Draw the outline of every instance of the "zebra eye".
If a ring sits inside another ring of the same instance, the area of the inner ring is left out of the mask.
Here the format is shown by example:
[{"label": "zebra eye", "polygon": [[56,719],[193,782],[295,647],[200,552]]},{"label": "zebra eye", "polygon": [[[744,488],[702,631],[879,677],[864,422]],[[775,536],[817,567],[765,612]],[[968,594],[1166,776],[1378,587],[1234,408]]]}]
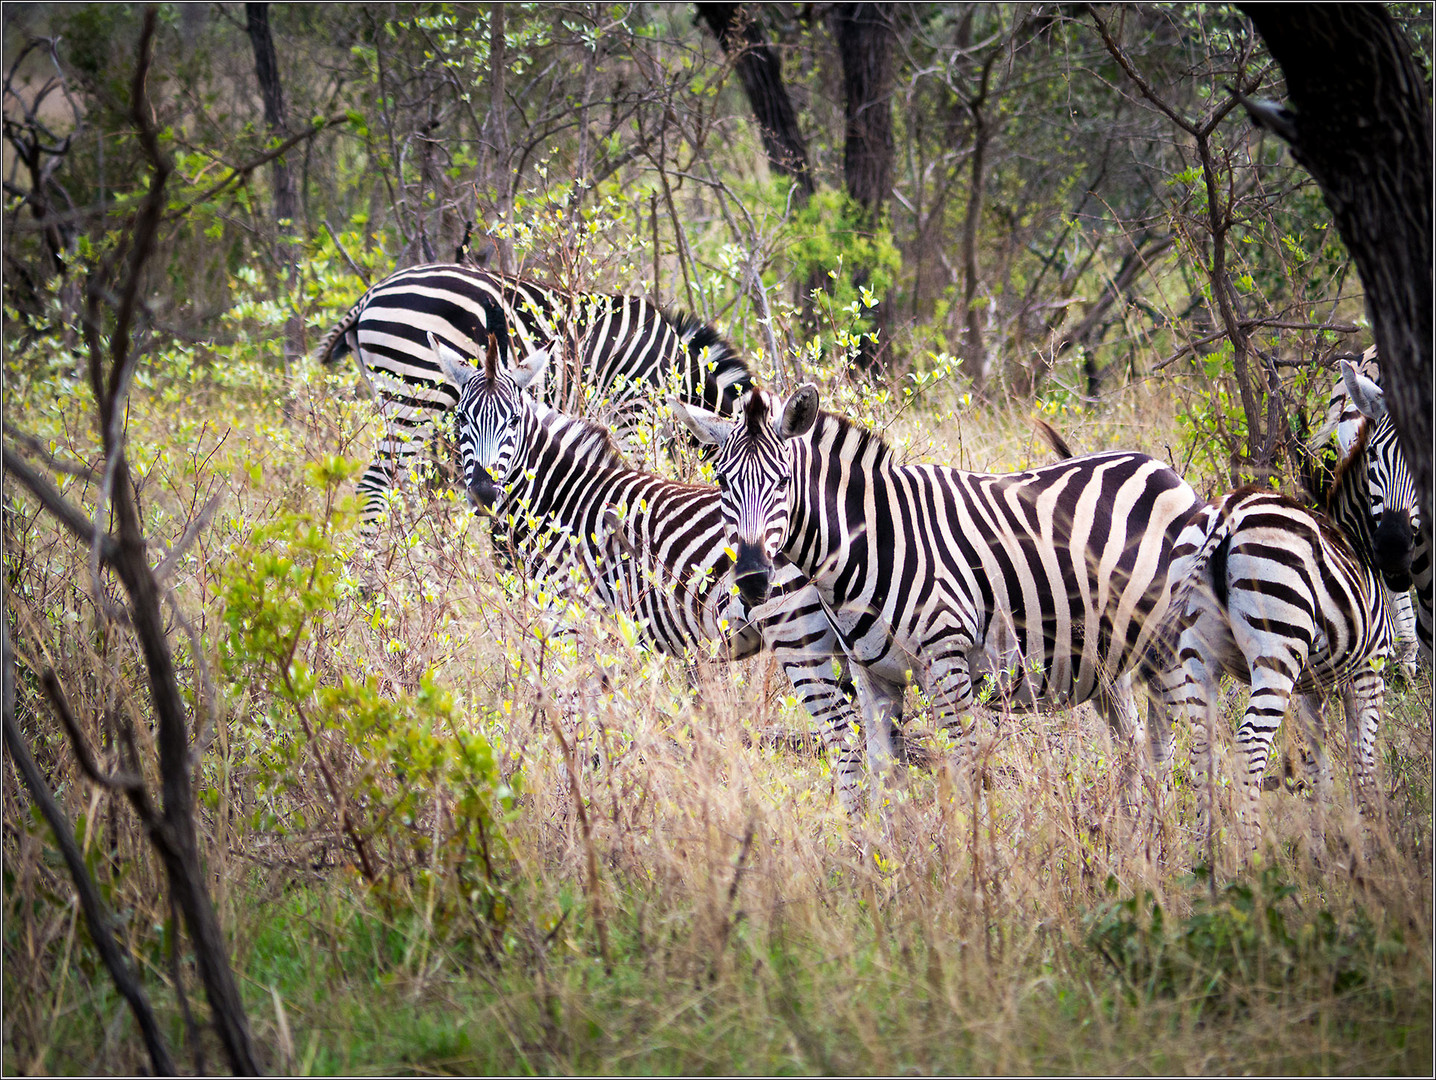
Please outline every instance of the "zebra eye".
[{"label": "zebra eye", "polygon": [[715,474],[715,481],[719,489],[724,492],[727,492],[729,488],[729,484],[727,478],[722,474]]}]

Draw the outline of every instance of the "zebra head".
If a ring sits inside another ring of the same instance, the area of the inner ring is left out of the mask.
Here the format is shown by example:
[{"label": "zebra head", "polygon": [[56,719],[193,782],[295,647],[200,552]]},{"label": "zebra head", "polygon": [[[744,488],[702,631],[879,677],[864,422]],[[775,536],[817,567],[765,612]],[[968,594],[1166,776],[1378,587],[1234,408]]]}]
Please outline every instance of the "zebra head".
[{"label": "zebra head", "polygon": [[518,457],[524,420],[533,402],[523,390],[543,374],[550,359],[550,349],[538,349],[508,370],[499,370],[497,360],[499,351],[496,336],[490,333],[482,370],[474,368],[462,355],[429,333],[429,342],[442,372],[460,391],[455,424],[465,488],[470,503],[478,512],[493,512],[511,478]]},{"label": "zebra head", "polygon": [[719,447],[714,466],[727,533],[735,547],[734,579],[745,602],[758,605],[768,598],[774,559],[789,538],[792,470],[788,441],[804,436],[818,416],[818,394],[816,388],[807,383],[782,404],[768,392],[755,388],[739,400],[741,413],[738,419],[727,419],[692,405],[670,402],[699,441]]},{"label": "zebra head", "polygon": [[1339,447],[1345,456],[1364,438],[1367,458],[1371,513],[1375,523],[1374,545],[1378,568],[1390,579],[1399,581],[1409,577],[1417,530],[1420,526],[1415,484],[1387,410],[1382,387],[1344,359],[1341,363],[1342,381],[1351,402],[1365,420],[1352,435],[1352,444]]}]

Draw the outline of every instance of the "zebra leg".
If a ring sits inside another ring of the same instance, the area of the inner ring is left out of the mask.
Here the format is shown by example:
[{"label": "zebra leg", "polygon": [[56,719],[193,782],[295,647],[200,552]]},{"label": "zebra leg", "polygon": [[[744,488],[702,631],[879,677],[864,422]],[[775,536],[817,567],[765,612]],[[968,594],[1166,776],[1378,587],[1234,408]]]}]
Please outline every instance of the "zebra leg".
[{"label": "zebra leg", "polygon": [[1392,659],[1409,681],[1416,677],[1418,648],[1417,620],[1411,592],[1393,593],[1387,590],[1386,596],[1393,627],[1393,638]]},{"label": "zebra leg", "polygon": [[1118,786],[1123,812],[1130,817],[1135,817],[1140,799],[1137,777],[1144,742],[1143,723],[1137,710],[1130,672],[1108,685],[1101,685],[1092,700],[1093,707],[1107,722],[1112,732],[1117,751],[1121,758]]},{"label": "zebra leg", "polygon": [[1301,759],[1303,779],[1312,802],[1309,843],[1314,857],[1318,858],[1324,844],[1325,828],[1324,818],[1330,797],[1332,777],[1326,747],[1325,699],[1323,695],[1316,693],[1297,694],[1295,714],[1302,736]]},{"label": "zebra leg", "polygon": [[1343,688],[1343,702],[1346,719],[1349,750],[1352,758],[1354,785],[1358,808],[1369,816],[1379,809],[1379,793],[1376,774],[1375,741],[1384,702],[1384,679],[1380,671],[1368,664],[1362,664]]},{"label": "zebra leg", "polygon": [[824,653],[820,648],[800,650],[778,647],[773,652],[794,687],[795,693],[816,724],[831,767],[838,796],[845,811],[855,817],[859,808],[861,786],[862,756],[854,728],[855,713],[852,702],[844,693],[834,672],[831,652]]},{"label": "zebra leg", "polygon": [[871,777],[871,807],[879,810],[883,804],[882,785],[895,760],[890,735],[896,719],[901,713],[904,687],[875,675],[871,670],[860,664],[851,664],[852,672],[857,688],[862,717],[862,725],[867,762]]},{"label": "zebra leg", "polygon": [[1237,735],[1237,747],[1241,760],[1238,770],[1238,820],[1247,850],[1255,850],[1261,838],[1260,794],[1262,777],[1268,761],[1273,741],[1287,710],[1300,666],[1290,670],[1281,665],[1279,657],[1254,657],[1251,696]]},{"label": "zebra leg", "polygon": [[377,522],[383,514],[388,495],[394,485],[392,457],[382,453],[368,466],[358,483],[356,492],[361,503],[360,524],[361,535],[370,536],[377,530]]},{"label": "zebra leg", "polygon": [[1433,547],[1430,529],[1427,523],[1423,523],[1417,530],[1416,546],[1413,556],[1411,571],[1415,595],[1415,608],[1416,634],[1419,646],[1419,655],[1423,657],[1428,671],[1432,670],[1433,616],[1433,601],[1436,597],[1433,593]]},{"label": "zebra leg", "polygon": [[1163,677],[1165,703],[1172,716],[1184,716],[1191,730],[1190,753],[1191,780],[1196,798],[1196,831],[1200,848],[1210,854],[1212,835],[1212,808],[1215,779],[1213,747],[1219,704],[1217,678],[1199,646],[1200,639],[1194,627],[1189,627],[1180,637],[1176,650],[1181,665],[1165,673]]},{"label": "zebra leg", "polygon": [[957,745],[957,753],[952,763],[954,784],[960,784],[966,767],[976,762],[980,736],[980,725],[975,722],[968,722],[966,733],[962,730],[963,718],[970,719],[974,697],[974,689],[967,653],[949,653],[935,658],[930,669],[928,692],[935,705],[938,726],[952,735]]},{"label": "zebra leg", "polygon": [[420,442],[415,435],[407,435],[395,425],[389,425],[377,449],[375,458],[365,471],[357,485],[357,494],[361,500],[360,536],[372,537],[377,530],[378,521],[384,514],[389,496],[405,473],[411,460],[417,455]]},{"label": "zebra leg", "polygon": [[1301,760],[1304,780],[1310,793],[1317,800],[1323,802],[1330,798],[1332,781],[1331,769],[1325,746],[1326,739],[1325,702],[1322,695],[1314,693],[1298,695],[1296,714],[1304,744],[1301,750]]}]

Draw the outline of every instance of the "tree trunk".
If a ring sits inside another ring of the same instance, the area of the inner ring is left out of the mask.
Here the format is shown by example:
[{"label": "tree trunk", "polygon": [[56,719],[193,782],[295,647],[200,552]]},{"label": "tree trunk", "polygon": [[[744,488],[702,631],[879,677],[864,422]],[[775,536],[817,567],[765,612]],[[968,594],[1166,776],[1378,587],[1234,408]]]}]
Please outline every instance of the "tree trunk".
[{"label": "tree trunk", "polygon": [[985,180],[985,163],[990,131],[988,122],[982,113],[982,102],[975,102],[971,108],[973,127],[973,149],[971,163],[971,177],[962,236],[964,339],[967,366],[977,390],[985,392],[989,373],[981,322],[981,309],[977,299],[980,279],[977,252],[977,236],[980,228]]},{"label": "tree trunk", "polygon": [[[846,190],[861,210],[860,228],[872,232],[881,224],[892,188],[894,148],[891,99],[894,37],[892,3],[858,3],[833,6],[830,16],[842,64],[846,122],[844,173]],[[865,336],[860,361],[868,369],[876,365],[877,344],[886,342],[890,319],[890,304],[883,300],[872,310],[879,341]],[[859,288],[867,283],[871,268],[854,266],[853,281]]]},{"label": "tree trunk", "polygon": [[[272,137],[281,140],[288,135],[287,119],[276,55],[269,24],[268,3],[245,3],[247,28],[255,58],[256,74],[264,104],[265,123]],[[278,242],[276,246],[277,260],[285,269],[283,276],[286,285],[293,289],[297,270],[288,250],[296,216],[296,200],[293,182],[284,157],[280,154],[272,163],[272,180],[274,188],[274,212]],[[303,318],[297,311],[288,318],[285,331],[284,356],[286,370],[303,355]]]},{"label": "tree trunk", "polygon": [[[512,224],[513,197],[513,180],[510,163],[510,151],[507,121],[505,78],[507,61],[505,3],[493,3],[490,30],[490,73],[491,95],[489,119],[492,126],[493,160],[492,173],[496,181],[496,194],[501,223],[506,228]],[[501,273],[507,274],[513,272],[512,239],[501,229],[493,238]]]},{"label": "tree trunk", "polygon": [[[269,25],[268,3],[245,3],[247,27],[254,54],[257,78],[263,101],[266,126],[272,135],[281,139],[288,134],[286,114],[275,51]],[[272,162],[274,193],[274,213],[282,231],[286,231],[282,222],[293,222],[295,215],[295,198],[293,185],[285,159],[281,155]]]},{"label": "tree trunk", "polygon": [[791,177],[798,184],[798,204],[805,203],[815,190],[804,142],[782,75],[780,57],[767,42],[753,10],[739,3],[698,3],[698,14],[718,40],[725,54],[732,59],[758,126],[769,165],[780,174]]},{"label": "tree trunk", "polygon": [[1432,201],[1433,197],[1430,93],[1399,28],[1381,5],[1241,5],[1283,70],[1294,115],[1256,106],[1253,118],[1274,128],[1317,182],[1364,284],[1390,410],[1419,487],[1423,527],[1429,530],[1432,517]]}]

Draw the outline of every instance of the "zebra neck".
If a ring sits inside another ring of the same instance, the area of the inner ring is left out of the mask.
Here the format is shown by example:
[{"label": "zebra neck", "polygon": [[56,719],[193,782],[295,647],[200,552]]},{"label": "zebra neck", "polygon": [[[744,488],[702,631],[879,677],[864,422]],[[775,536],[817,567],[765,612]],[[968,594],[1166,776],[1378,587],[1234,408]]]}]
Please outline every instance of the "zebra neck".
[{"label": "zebra neck", "polygon": [[628,466],[616,449],[607,430],[597,423],[569,415],[531,398],[524,412],[520,437],[521,452],[515,466],[516,482],[510,490],[506,510],[522,510],[545,517],[561,509],[556,505],[562,493],[572,488],[572,479],[605,470],[626,470]]},{"label": "zebra neck", "polygon": [[809,573],[823,573],[834,569],[833,562],[847,558],[854,544],[864,548],[874,542],[873,536],[866,536],[866,514],[855,517],[846,512],[848,501],[855,496],[869,499],[887,488],[884,478],[894,465],[893,454],[878,435],[840,416],[821,412],[811,431],[792,445],[793,483],[789,534],[785,553]]},{"label": "zebra neck", "polygon": [[1368,467],[1369,441],[1373,426],[1368,420],[1359,432],[1355,444],[1347,458],[1338,468],[1331,487],[1326,494],[1326,514],[1368,569],[1377,566],[1375,532],[1372,514]]}]

